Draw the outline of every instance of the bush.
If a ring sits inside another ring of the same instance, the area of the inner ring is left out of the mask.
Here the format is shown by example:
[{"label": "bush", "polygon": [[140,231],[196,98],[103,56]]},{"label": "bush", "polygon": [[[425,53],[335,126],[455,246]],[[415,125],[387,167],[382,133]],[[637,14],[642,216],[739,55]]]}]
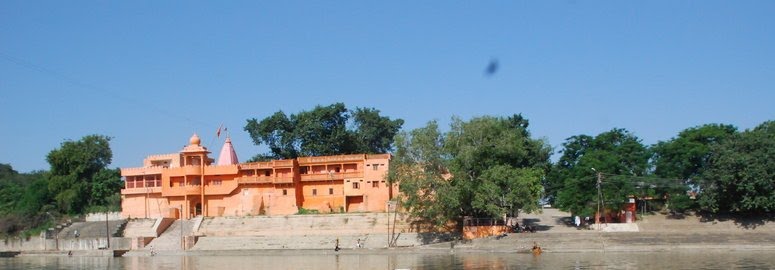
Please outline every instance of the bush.
[{"label": "bush", "polygon": [[671,197],[669,203],[669,207],[671,211],[678,213],[684,213],[690,209],[694,209],[697,207],[697,203],[688,196],[684,194],[679,194]]},{"label": "bush", "polygon": [[300,206],[298,213],[297,213],[298,215],[313,214],[319,214],[319,211],[314,209],[309,209],[301,208]]}]

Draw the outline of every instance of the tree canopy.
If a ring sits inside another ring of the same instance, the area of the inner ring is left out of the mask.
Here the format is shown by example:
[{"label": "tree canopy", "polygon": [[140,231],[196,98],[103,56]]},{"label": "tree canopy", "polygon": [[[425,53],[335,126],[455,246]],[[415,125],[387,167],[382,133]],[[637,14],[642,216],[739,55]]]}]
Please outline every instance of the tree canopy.
[{"label": "tree canopy", "polygon": [[664,179],[673,185],[661,185],[655,188],[655,193],[668,195],[668,204],[670,209],[677,212],[683,212],[688,209],[696,208],[696,204],[686,192],[690,190],[697,190],[700,185],[699,179],[708,168],[712,150],[717,146],[733,138],[737,131],[735,126],[719,124],[708,124],[682,130],[678,136],[667,141],[660,141],[652,147],[652,163],[654,176]]},{"label": "tree canopy", "polygon": [[702,208],[713,213],[723,212],[736,213],[755,213],[770,212],[775,210],[775,121],[767,121],[751,130],[746,130],[719,144],[712,146],[707,168],[703,173],[700,184],[701,190],[699,201]]},{"label": "tree canopy", "polygon": [[599,199],[597,195],[597,173],[606,172],[605,179],[602,183],[601,188],[606,206],[614,209],[619,208],[629,194],[633,194],[635,187],[632,181],[627,181],[627,176],[635,177],[645,175],[648,170],[649,151],[634,134],[624,129],[613,129],[593,137],[586,135],[579,135],[568,138],[563,145],[562,155],[559,160],[554,166],[546,182],[549,188],[547,195],[553,198],[554,202],[560,209],[569,211],[575,215],[592,215],[596,210],[596,204]]},{"label": "tree canopy", "polygon": [[59,148],[52,150],[46,157],[51,167],[49,171],[39,171],[28,173],[18,173],[8,164],[0,164],[0,235],[13,235],[24,233],[28,235],[43,226],[49,225],[53,222],[52,218],[95,211],[120,211],[120,190],[122,186],[119,169],[107,169],[112,159],[112,152],[109,145],[110,137],[98,135],[88,135],[77,141],[64,141]]},{"label": "tree canopy", "polygon": [[62,143],[60,148],[51,151],[47,156],[47,160],[51,166],[51,170],[47,173],[48,187],[61,211],[68,213],[82,213],[87,207],[103,205],[107,202],[106,197],[119,192],[121,186],[120,173],[116,170],[112,170],[105,168],[110,164],[112,157],[112,152],[109,145],[110,138],[102,135],[88,135],[77,141],[66,141]]},{"label": "tree canopy", "polygon": [[52,208],[45,179],[42,172],[23,173],[19,173],[14,170],[10,164],[0,164],[0,235],[12,235],[37,225],[41,222],[40,211],[47,209]]},{"label": "tree canopy", "polygon": [[653,153],[653,158],[654,175],[665,178],[672,178],[690,180],[702,175],[707,166],[712,153],[711,148],[724,142],[737,133],[737,129],[733,126],[729,125],[715,124],[708,124],[700,126],[689,128],[680,132],[677,137],[667,141],[661,141],[652,147]]},{"label": "tree canopy", "polygon": [[396,157],[391,161],[390,180],[399,180],[404,206],[415,216],[436,222],[439,226],[451,219],[462,216],[500,218],[506,215],[517,215],[519,210],[530,211],[537,210],[542,191],[541,180],[549,163],[550,147],[543,141],[530,138],[530,134],[527,129],[529,122],[520,115],[516,115],[507,118],[486,116],[474,118],[466,122],[456,118],[452,122],[450,131],[445,134],[439,132],[436,122],[431,122],[425,127],[399,134],[396,139]]},{"label": "tree canopy", "polygon": [[288,159],[300,156],[311,156],[362,153],[388,153],[392,148],[393,139],[403,124],[402,118],[393,120],[385,116],[381,116],[379,110],[371,108],[357,108],[352,111],[348,110],[343,103],[337,103],[327,106],[317,106],[310,111],[303,111],[289,116],[280,111],[259,121],[255,118],[247,120],[244,130],[248,132],[256,145],[266,144],[270,152],[256,156],[255,160],[274,158],[279,159]]},{"label": "tree canopy", "polygon": [[396,137],[395,141],[396,147],[395,156],[390,163],[388,181],[392,183],[398,182],[401,193],[399,197],[404,208],[409,210],[410,215],[434,226],[443,226],[448,221],[459,216],[460,203],[457,199],[458,193],[447,179],[446,161],[443,146],[443,135],[439,132],[437,123],[433,120],[424,127],[415,129],[409,132],[400,132]]}]

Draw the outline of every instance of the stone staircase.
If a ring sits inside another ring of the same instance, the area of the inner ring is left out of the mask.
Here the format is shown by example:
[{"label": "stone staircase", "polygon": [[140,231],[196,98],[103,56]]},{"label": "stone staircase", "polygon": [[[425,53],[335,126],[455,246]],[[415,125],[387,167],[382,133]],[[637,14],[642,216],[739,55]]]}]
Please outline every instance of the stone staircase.
[{"label": "stone staircase", "polygon": [[106,228],[106,222],[102,221],[82,222],[77,222],[73,223],[69,226],[63,228],[59,233],[59,239],[65,239],[76,238],[75,233],[77,230],[79,238],[97,238],[106,237],[106,233],[109,232],[112,238],[122,235],[124,227],[128,220],[109,220]]},{"label": "stone staircase", "polygon": [[[393,232],[393,216],[391,216],[389,226],[387,214],[383,213],[358,213],[352,214],[306,215],[274,216],[240,217],[225,217],[205,218],[196,234],[202,236],[263,236],[296,235],[363,235],[379,233],[388,233],[388,227]],[[395,229],[396,233],[411,231],[410,226],[402,221],[400,216]]]},{"label": "stone staircase", "polygon": [[[336,245],[336,240],[339,239],[339,245],[341,249],[356,249],[359,239],[363,249],[384,248],[388,246],[388,234],[368,234],[366,235],[318,235],[296,236],[250,236],[240,237],[226,236],[200,237],[196,244],[191,250],[246,250],[269,249],[334,249]],[[396,245],[405,247],[410,246],[418,246],[423,245],[420,235],[416,233],[402,233],[397,236]]]},{"label": "stone staircase", "polygon": [[137,237],[157,237],[154,226],[157,221],[154,219],[133,219],[128,222],[124,231],[124,237],[132,238]]},{"label": "stone staircase", "polygon": [[362,248],[382,248],[387,246],[390,233],[395,232],[396,246],[415,246],[440,241],[433,236],[412,232],[410,225],[400,220],[404,219],[400,215],[394,231],[393,215],[388,219],[387,213],[352,213],[344,214],[269,216],[245,217],[224,217],[206,218],[201,221],[201,225],[196,233],[199,238],[192,250],[233,250],[256,249],[334,249],[337,237],[340,241],[340,249],[355,248],[360,238]]},{"label": "stone staircase", "polygon": [[182,250],[181,243],[182,236],[189,236],[193,234],[193,227],[195,220],[191,220],[176,220],[158,237],[151,241],[144,249],[149,250],[153,249],[158,251],[167,250]]}]

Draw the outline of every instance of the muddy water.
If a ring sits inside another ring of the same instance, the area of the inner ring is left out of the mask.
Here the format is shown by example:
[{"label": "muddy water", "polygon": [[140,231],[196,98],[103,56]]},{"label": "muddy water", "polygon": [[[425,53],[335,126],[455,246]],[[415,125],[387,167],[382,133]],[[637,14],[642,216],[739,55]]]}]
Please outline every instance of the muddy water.
[{"label": "muddy water", "polygon": [[253,255],[249,254],[233,255],[162,256],[146,257],[105,258],[101,257],[32,257],[0,258],[0,269],[131,269],[135,270],[156,269],[223,269],[227,270],[250,269],[439,269],[775,269],[775,256],[767,252],[732,252],[726,253],[697,251],[673,253],[656,252],[646,253],[548,253],[538,256],[525,254],[485,253],[444,254],[389,254],[385,255],[373,254],[300,254],[290,251],[286,253],[266,255]]}]

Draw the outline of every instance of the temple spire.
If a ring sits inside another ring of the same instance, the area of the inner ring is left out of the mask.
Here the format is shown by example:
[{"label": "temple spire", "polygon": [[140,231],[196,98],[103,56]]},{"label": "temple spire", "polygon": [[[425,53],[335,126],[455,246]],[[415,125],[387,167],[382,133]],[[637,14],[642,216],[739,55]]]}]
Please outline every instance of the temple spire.
[{"label": "temple spire", "polygon": [[226,140],[220,152],[219,159],[218,157],[217,165],[234,165],[239,163],[238,160],[237,156],[232,144],[229,136],[227,136]]}]

